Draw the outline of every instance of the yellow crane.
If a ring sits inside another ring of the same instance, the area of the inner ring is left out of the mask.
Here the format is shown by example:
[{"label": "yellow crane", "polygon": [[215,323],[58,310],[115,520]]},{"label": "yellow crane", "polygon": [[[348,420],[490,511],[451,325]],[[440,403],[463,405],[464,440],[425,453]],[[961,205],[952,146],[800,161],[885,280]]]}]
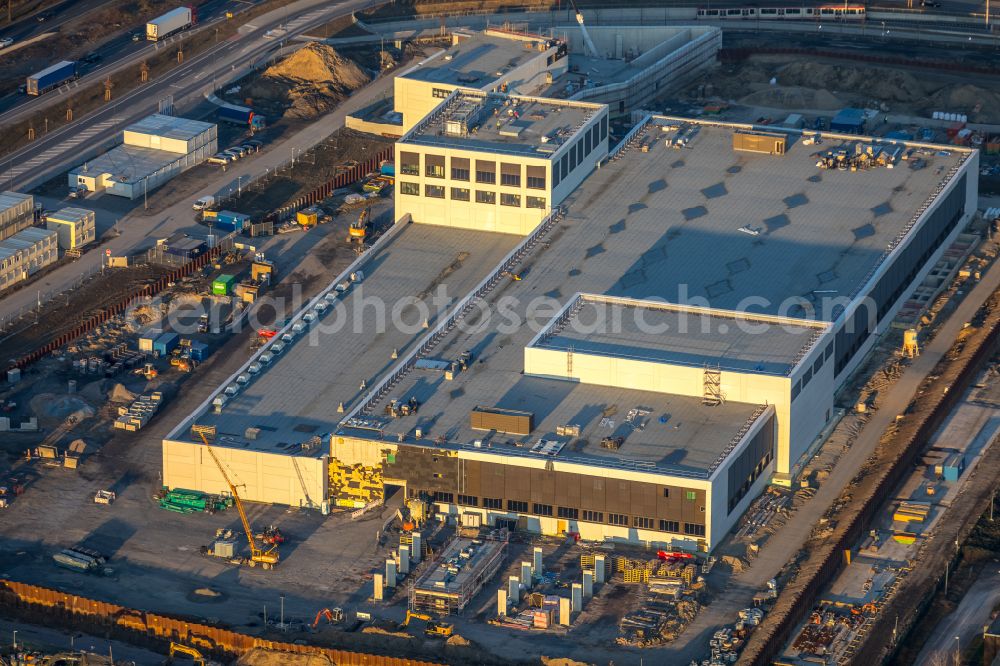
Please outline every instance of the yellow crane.
[{"label": "yellow crane", "polygon": [[259,563],[265,571],[277,565],[279,561],[279,555],[276,544],[271,546],[267,551],[258,547],[254,538],[254,534],[237,491],[216,454],[210,445],[204,433],[200,432],[199,435],[228,486],[239,514],[250,548],[251,555],[248,562],[249,566],[254,567]]}]

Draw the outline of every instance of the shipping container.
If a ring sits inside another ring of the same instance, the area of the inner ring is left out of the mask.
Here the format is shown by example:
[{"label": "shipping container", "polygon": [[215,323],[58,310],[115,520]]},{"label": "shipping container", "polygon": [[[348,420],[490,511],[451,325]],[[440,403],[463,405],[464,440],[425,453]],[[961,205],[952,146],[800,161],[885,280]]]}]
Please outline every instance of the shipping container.
[{"label": "shipping container", "polygon": [[380,174],[386,176],[395,177],[395,169],[394,162],[390,161],[383,161],[380,165]]},{"label": "shipping container", "polygon": [[162,335],[162,331],[154,331],[141,335],[138,340],[139,351],[152,352],[154,343],[157,338]]},{"label": "shipping container", "polygon": [[167,332],[157,337],[153,344],[153,351],[161,356],[165,356],[171,352],[179,344],[179,337],[177,333]]},{"label": "shipping container", "polygon": [[231,295],[236,282],[235,280],[235,276],[227,274],[221,274],[212,282],[212,293],[215,295]]},{"label": "shipping container", "polygon": [[77,63],[73,61],[62,61],[28,77],[26,81],[26,92],[30,95],[36,96],[54,88],[63,83],[76,79],[78,75],[77,70]]},{"label": "shipping container", "polygon": [[752,132],[738,131],[733,134],[733,150],[738,151],[774,155],[782,155],[786,152],[787,137],[784,133],[770,132]]},{"label": "shipping container", "polygon": [[494,430],[498,432],[507,434],[528,435],[533,431],[533,413],[521,411],[477,406],[471,411],[470,418],[471,428],[475,430]]},{"label": "shipping container", "polygon": [[214,218],[213,225],[221,230],[241,232],[245,227],[249,225],[250,219],[249,215],[224,210],[216,213]]},{"label": "shipping container", "polygon": [[209,354],[209,346],[205,343],[197,341],[192,341],[190,348],[190,357],[192,360],[200,362],[205,360]]},{"label": "shipping container", "polygon": [[190,7],[180,7],[156,18],[147,23],[146,30],[147,39],[154,42],[163,39],[192,25],[193,23],[193,13]]}]

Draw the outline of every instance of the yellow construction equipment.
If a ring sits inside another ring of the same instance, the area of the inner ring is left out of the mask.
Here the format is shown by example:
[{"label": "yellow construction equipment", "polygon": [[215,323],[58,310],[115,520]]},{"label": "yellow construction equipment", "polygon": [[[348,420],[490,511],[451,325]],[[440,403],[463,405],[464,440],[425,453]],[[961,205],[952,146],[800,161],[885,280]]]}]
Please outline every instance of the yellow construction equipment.
[{"label": "yellow construction equipment", "polygon": [[152,363],[146,363],[143,368],[138,369],[134,372],[144,377],[147,381],[155,378],[158,376],[158,372]]},{"label": "yellow construction equipment", "polygon": [[277,565],[279,561],[279,554],[277,548],[277,544],[273,544],[267,551],[258,547],[255,541],[254,534],[237,491],[216,454],[210,445],[207,438],[203,432],[198,433],[229,488],[240,517],[250,548],[251,555],[247,562],[250,567],[254,567],[259,563],[266,571]]},{"label": "yellow construction equipment", "polygon": [[351,243],[357,242],[363,244],[365,243],[367,235],[371,222],[371,205],[369,202],[361,212],[357,220],[350,225],[347,241]]},{"label": "yellow construction equipment", "polygon": [[406,628],[412,619],[424,620],[427,624],[424,633],[429,636],[449,637],[454,633],[454,628],[452,624],[435,622],[432,617],[428,614],[407,610],[405,620],[399,627]]},{"label": "yellow construction equipment", "polygon": [[181,644],[175,642],[171,642],[169,648],[169,656],[172,659],[179,654],[191,657],[194,663],[198,666],[205,666],[205,660],[202,654],[197,649]]}]

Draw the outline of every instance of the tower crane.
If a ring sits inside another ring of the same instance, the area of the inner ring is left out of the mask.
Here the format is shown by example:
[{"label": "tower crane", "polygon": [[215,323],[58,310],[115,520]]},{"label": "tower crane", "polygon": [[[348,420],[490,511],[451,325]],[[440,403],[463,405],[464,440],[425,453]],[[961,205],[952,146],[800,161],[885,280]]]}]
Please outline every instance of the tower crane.
[{"label": "tower crane", "polygon": [[272,544],[270,548],[266,550],[259,548],[256,544],[253,532],[238,493],[204,433],[200,432],[199,434],[206,448],[223,477],[232,495],[241,520],[246,537],[250,547],[250,557],[248,561],[249,566],[254,567],[259,563],[265,571],[271,569],[279,563],[279,555],[276,544]]},{"label": "tower crane", "polygon": [[597,50],[586,28],[583,15],[577,6],[575,0],[570,0],[574,12],[576,20],[580,27],[585,46],[585,51],[588,56],[595,58],[599,58]]}]

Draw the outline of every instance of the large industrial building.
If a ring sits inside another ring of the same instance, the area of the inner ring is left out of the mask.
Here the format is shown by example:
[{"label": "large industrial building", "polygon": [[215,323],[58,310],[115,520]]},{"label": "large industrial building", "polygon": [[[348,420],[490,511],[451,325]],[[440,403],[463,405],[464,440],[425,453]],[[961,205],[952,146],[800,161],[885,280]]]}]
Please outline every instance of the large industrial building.
[{"label": "large industrial building", "polygon": [[[396,225],[351,272],[363,268],[363,283],[338,278],[164,441],[164,484],[217,492],[225,488],[196,431],[211,437],[253,501],[363,507],[393,485],[468,524],[514,525],[540,532],[708,550],[716,547],[767,482],[789,483],[834,420],[833,396],[892,322],[901,304],[966,225],[976,208],[978,152],[970,149],[653,116],[639,125],[615,151],[575,184],[534,228],[498,228],[469,214],[447,221],[447,197],[439,214],[411,206],[400,192]],[[466,150],[501,165],[511,152],[478,138],[498,116],[488,114],[464,136],[448,136],[446,151]],[[419,132],[468,95],[459,91],[442,102]],[[430,297],[442,283],[452,299],[446,308],[429,308]],[[377,300],[388,303],[398,324],[379,327]],[[497,98],[499,110],[546,102]],[[422,160],[431,151],[409,134],[398,149],[419,144]]]},{"label": "large industrial building", "polygon": [[608,118],[606,105],[458,90],[403,136],[394,149],[398,173],[395,182],[397,217],[409,214],[414,222],[522,235],[527,234],[588,176],[597,164],[607,156]]},{"label": "large industrial building", "polygon": [[177,175],[203,162],[217,152],[217,128],[214,124],[159,114],[153,114],[124,129],[122,144],[71,170],[68,175],[68,183],[71,190],[82,190],[92,193],[103,192],[131,199],[142,197]]}]

